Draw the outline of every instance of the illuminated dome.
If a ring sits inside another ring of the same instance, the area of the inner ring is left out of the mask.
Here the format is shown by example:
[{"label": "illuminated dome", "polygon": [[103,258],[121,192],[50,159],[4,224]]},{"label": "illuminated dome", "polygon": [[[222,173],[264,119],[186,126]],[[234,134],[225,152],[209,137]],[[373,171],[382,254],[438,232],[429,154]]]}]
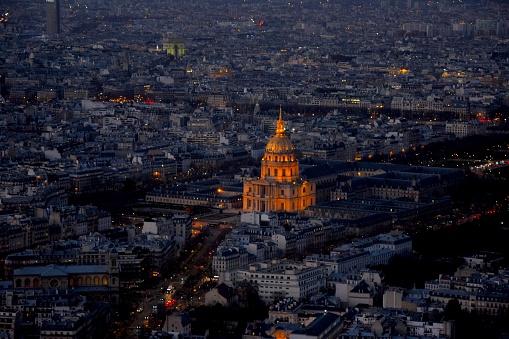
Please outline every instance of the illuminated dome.
[{"label": "illuminated dome", "polygon": [[305,208],[314,204],[316,200],[316,183],[307,181],[300,177],[299,162],[295,157],[295,148],[293,144],[285,134],[285,129],[282,117],[282,107],[280,107],[280,115],[276,125],[276,133],[269,141],[266,146],[265,153],[261,160],[260,177],[254,179],[245,181],[243,189],[243,210],[247,212],[265,212],[272,211],[299,212],[305,210]]},{"label": "illuminated dome", "polygon": [[282,119],[282,114],[280,111],[280,116],[278,122],[277,120],[276,132],[275,136],[270,139],[266,146],[266,153],[283,154],[294,153],[295,149],[293,144],[288,137],[284,133],[285,129],[283,120]]},{"label": "illuminated dome", "polygon": [[290,153],[294,153],[295,148],[291,141],[290,141],[288,137],[284,136],[283,137],[273,136],[269,141],[266,147],[266,152],[269,153],[285,154]]}]

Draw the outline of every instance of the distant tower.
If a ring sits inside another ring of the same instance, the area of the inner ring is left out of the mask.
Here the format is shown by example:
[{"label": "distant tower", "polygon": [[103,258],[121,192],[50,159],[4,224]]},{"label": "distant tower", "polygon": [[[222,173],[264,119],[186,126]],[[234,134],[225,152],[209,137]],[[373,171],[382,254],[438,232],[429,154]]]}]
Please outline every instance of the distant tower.
[{"label": "distant tower", "polygon": [[[250,117],[249,122],[251,123],[255,123],[256,119],[256,118],[261,110],[259,102],[259,98],[256,98],[255,102],[255,106],[251,116]],[[245,87],[244,92],[247,93],[247,89]]]},{"label": "distant tower", "polygon": [[59,0],[46,0],[46,27],[48,35],[55,35],[60,33],[60,11]]},{"label": "distant tower", "polygon": [[255,108],[254,106],[253,115],[253,120],[254,122],[254,118],[258,115],[260,111],[260,106],[259,101],[260,100],[256,99]]},{"label": "distant tower", "polygon": [[124,57],[122,61],[122,70],[128,72],[130,69],[130,60],[129,55],[126,51],[124,54]]}]

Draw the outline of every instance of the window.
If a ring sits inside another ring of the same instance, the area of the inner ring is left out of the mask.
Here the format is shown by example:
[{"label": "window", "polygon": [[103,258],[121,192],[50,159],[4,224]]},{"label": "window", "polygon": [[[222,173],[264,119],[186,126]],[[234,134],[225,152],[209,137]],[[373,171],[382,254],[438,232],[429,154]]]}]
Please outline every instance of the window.
[{"label": "window", "polygon": [[59,281],[56,279],[52,279],[49,284],[51,288],[52,288],[56,289],[59,285]]}]

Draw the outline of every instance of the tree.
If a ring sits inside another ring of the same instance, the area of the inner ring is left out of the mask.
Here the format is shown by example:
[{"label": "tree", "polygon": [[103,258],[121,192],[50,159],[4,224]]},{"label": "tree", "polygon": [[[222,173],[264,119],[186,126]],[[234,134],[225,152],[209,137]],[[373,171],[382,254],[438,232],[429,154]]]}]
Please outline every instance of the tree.
[{"label": "tree", "polygon": [[460,317],[461,313],[461,306],[458,300],[456,299],[451,299],[447,304],[444,310],[444,320],[456,320]]}]

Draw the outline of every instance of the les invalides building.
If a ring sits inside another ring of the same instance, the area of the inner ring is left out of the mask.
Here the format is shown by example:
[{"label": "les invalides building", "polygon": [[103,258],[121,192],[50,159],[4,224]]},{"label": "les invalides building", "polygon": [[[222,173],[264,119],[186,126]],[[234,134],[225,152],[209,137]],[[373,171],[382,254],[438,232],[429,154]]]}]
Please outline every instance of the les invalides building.
[{"label": "les invalides building", "polygon": [[295,147],[285,133],[284,123],[282,119],[282,110],[277,123],[275,136],[270,139],[266,147],[264,156],[261,161],[261,171],[260,178],[251,180],[245,183],[243,189],[243,208],[245,212],[296,212],[304,210],[308,206],[315,204],[316,200],[316,187],[315,183],[309,182],[299,177],[299,163],[295,156]]}]

